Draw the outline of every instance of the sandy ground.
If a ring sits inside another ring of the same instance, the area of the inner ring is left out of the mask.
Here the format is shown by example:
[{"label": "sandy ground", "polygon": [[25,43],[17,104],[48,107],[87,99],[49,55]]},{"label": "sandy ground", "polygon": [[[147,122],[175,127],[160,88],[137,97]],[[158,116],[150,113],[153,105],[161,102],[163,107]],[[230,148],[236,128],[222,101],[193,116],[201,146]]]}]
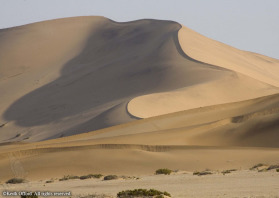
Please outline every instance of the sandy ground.
[{"label": "sandy ground", "polygon": [[143,188],[144,189],[148,189],[152,188],[162,191],[167,191],[175,198],[195,197],[204,198],[213,197],[211,198],[222,197],[227,198],[240,197],[259,198],[257,197],[268,198],[274,198],[279,197],[279,188],[278,184],[279,178],[279,173],[274,171],[266,172],[261,172],[246,170],[241,170],[224,175],[215,171],[212,175],[196,176],[189,172],[181,171],[171,175],[152,175],[140,176],[139,179],[124,179],[105,181],[102,179],[74,180],[62,181],[54,180],[54,183],[45,183],[45,181],[35,181],[22,184],[0,184],[0,191],[26,191],[57,192],[71,192],[73,197],[84,196],[90,194],[95,194],[99,195],[104,194],[111,197],[116,197],[117,193],[123,190]]}]

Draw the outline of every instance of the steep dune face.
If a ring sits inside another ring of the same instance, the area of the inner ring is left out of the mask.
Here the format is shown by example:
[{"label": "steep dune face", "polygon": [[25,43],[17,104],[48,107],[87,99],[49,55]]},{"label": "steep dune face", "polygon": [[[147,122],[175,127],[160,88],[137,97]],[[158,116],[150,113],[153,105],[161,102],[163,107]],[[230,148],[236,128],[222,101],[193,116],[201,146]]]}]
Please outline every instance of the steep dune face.
[{"label": "steep dune face", "polygon": [[258,54],[237,49],[214,40],[209,39],[186,27],[182,27],[178,34],[180,44],[184,52],[194,59],[207,63],[215,65],[232,70],[251,77],[259,81],[278,87],[279,85],[279,60],[268,57]]}]

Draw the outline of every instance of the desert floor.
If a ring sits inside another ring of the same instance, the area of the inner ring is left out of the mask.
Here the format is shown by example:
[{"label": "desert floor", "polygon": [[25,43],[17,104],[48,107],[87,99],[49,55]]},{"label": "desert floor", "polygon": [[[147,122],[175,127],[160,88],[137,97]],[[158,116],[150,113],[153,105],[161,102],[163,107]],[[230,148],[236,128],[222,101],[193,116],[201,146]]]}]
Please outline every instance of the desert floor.
[{"label": "desert floor", "polygon": [[102,179],[97,179],[79,180],[79,179],[63,181],[58,181],[56,178],[53,183],[47,183],[43,180],[30,182],[22,184],[0,184],[0,191],[23,191],[58,192],[71,192],[72,197],[77,197],[89,195],[104,195],[102,197],[116,197],[117,193],[123,190],[141,188],[148,189],[153,188],[162,191],[167,191],[174,197],[178,198],[197,197],[201,198],[206,197],[222,197],[226,198],[239,197],[271,198],[279,197],[279,188],[278,184],[279,178],[279,173],[275,171],[264,172],[260,172],[249,170],[240,170],[224,175],[218,171],[213,171],[213,175],[198,176],[194,175],[190,172],[180,171],[171,175],[149,175],[137,177],[129,179],[122,179],[106,181]]}]

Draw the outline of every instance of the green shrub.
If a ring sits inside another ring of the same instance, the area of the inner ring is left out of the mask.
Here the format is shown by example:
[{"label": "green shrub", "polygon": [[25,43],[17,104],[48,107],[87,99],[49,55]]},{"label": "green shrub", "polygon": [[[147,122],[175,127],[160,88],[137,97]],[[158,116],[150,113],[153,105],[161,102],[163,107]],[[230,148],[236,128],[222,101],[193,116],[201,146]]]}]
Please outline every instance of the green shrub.
[{"label": "green shrub", "polygon": [[275,172],[279,172],[279,168],[275,170],[277,171]]},{"label": "green shrub", "polygon": [[17,184],[26,182],[26,180],[22,178],[11,178],[13,179],[9,179],[9,180],[5,182],[8,184]]},{"label": "green shrub", "polygon": [[35,193],[32,193],[32,195],[21,195],[21,198],[38,198],[37,194],[36,196]]},{"label": "green shrub", "polygon": [[90,175],[80,176],[80,178],[81,180],[93,178],[100,178],[104,175],[100,174],[88,174]]},{"label": "green shrub", "polygon": [[128,190],[124,191],[118,193],[117,196],[119,198],[129,198],[140,197],[144,197],[157,196],[155,197],[160,198],[164,196],[164,195],[167,196],[171,197],[171,195],[167,192],[163,192],[153,189],[148,190],[146,189],[136,189],[132,190]]},{"label": "green shrub", "polygon": [[114,175],[108,175],[104,177],[104,180],[113,180],[118,179],[118,176]]},{"label": "green shrub", "polygon": [[164,169],[160,169],[156,170],[155,174],[157,175],[160,174],[170,175],[172,172],[172,170],[165,168]]}]

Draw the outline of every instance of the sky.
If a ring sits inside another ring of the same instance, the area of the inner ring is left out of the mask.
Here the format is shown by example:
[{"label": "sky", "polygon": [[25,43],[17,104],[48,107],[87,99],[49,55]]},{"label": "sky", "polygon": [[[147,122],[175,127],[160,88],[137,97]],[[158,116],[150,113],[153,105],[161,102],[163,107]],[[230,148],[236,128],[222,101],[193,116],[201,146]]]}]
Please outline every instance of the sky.
[{"label": "sky", "polygon": [[146,18],[169,20],[176,21],[208,37],[222,42],[238,48],[244,50],[255,52],[279,59],[279,0],[0,0],[0,29],[51,19],[76,16],[104,16],[113,20],[121,22],[129,21]]}]

